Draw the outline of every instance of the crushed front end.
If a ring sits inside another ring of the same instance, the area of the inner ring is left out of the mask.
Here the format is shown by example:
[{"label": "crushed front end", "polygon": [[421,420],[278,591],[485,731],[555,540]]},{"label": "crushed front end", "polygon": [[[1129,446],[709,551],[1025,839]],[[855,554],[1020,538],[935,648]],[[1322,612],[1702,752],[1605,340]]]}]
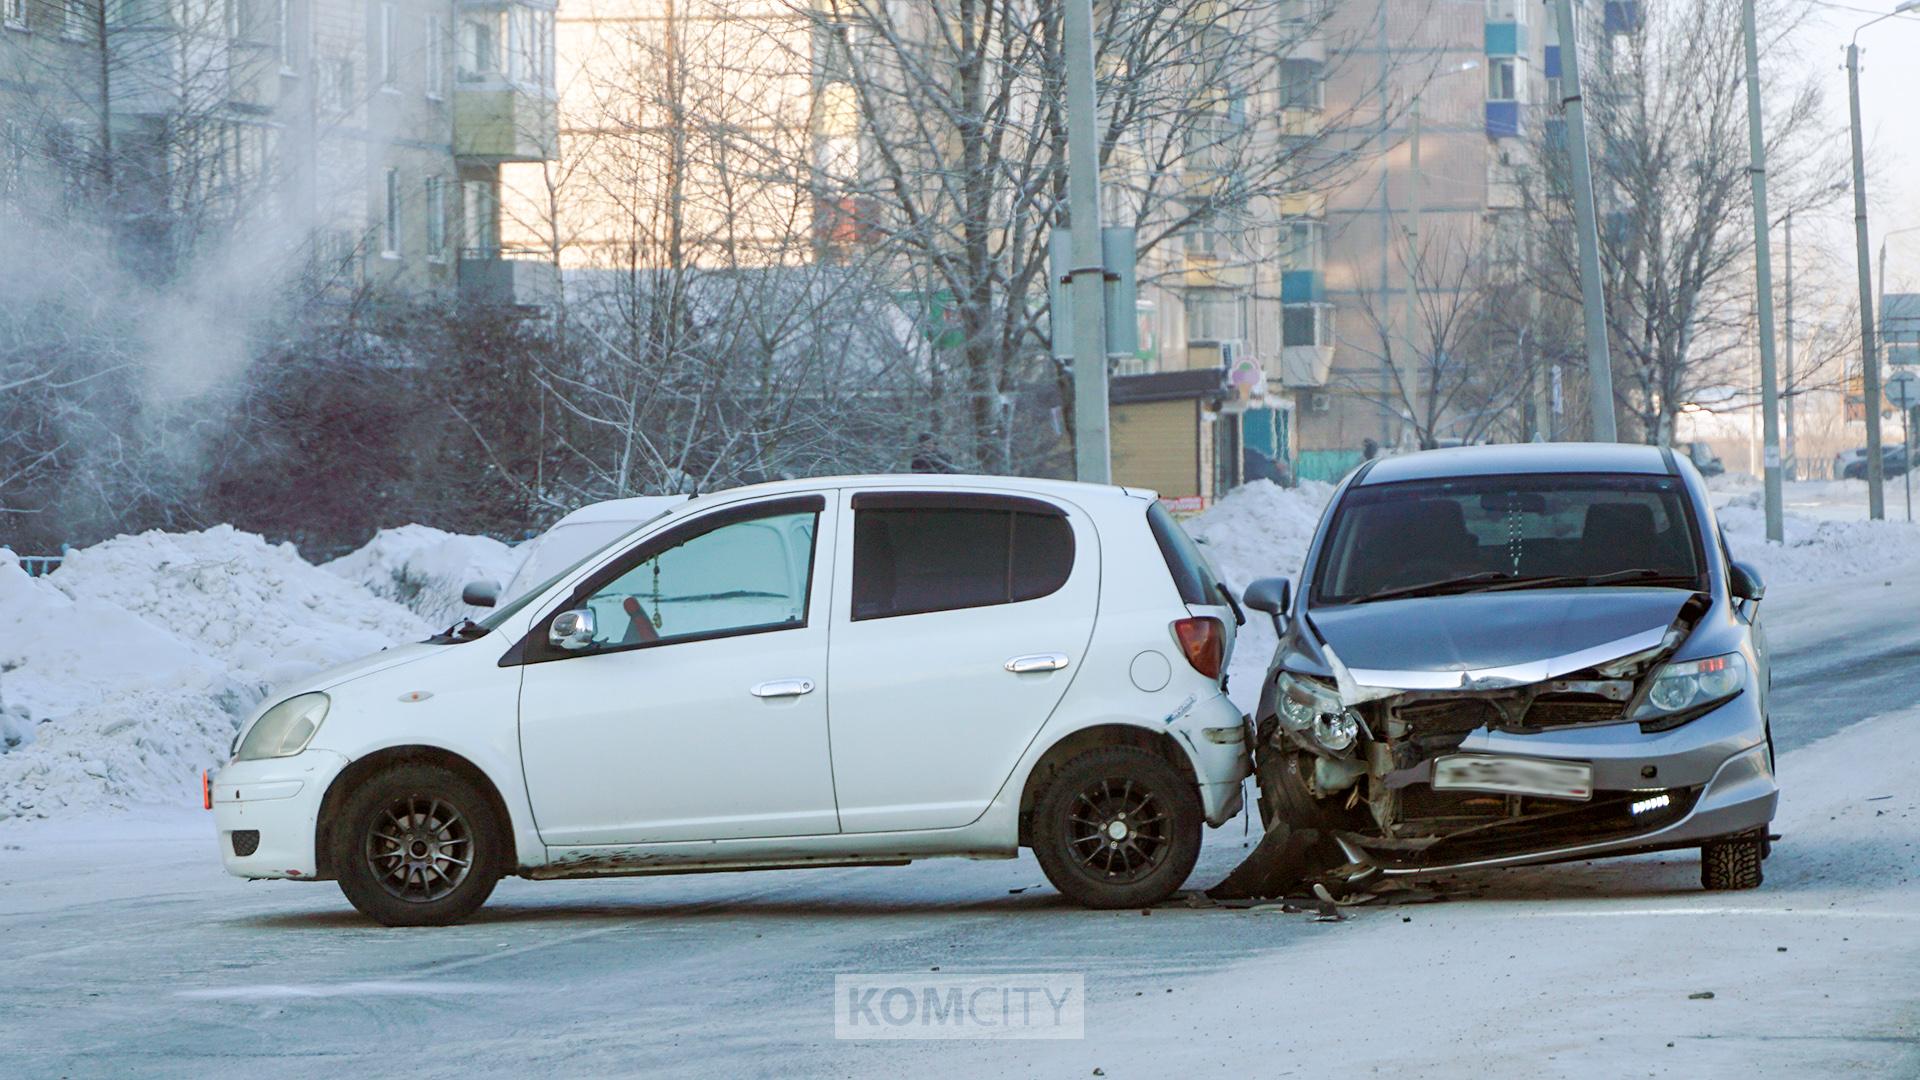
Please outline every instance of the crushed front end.
[{"label": "crushed front end", "polygon": [[1709,600],[1700,595],[1681,605],[1671,624],[1570,654],[1498,670],[1385,671],[1348,669],[1330,644],[1318,650],[1323,673],[1281,667],[1269,680],[1257,721],[1255,751],[1264,818],[1316,834],[1315,854],[1299,872],[1348,878],[1566,860],[1701,845],[1701,841],[1765,827],[1776,799],[1763,705],[1750,662],[1740,652],[1676,661]]}]

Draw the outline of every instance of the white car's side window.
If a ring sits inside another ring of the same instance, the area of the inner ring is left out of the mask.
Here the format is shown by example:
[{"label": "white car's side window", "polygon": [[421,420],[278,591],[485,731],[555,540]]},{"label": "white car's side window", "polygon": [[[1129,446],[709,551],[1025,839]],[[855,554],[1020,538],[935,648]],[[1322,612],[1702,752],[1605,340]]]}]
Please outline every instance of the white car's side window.
[{"label": "white car's side window", "polygon": [[595,615],[594,646],[603,649],[805,626],[817,514],[810,510],[728,523],[694,536],[645,558],[593,593],[585,604]]}]

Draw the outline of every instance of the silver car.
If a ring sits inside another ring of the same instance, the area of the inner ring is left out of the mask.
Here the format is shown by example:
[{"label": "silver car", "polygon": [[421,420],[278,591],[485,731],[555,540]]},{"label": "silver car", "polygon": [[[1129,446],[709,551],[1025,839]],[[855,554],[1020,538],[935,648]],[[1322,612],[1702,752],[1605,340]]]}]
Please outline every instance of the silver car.
[{"label": "silver car", "polygon": [[1369,462],[1340,485],[1320,523],[1298,582],[1268,578],[1247,588],[1246,606],[1271,614],[1281,635],[1253,723],[1267,849],[1295,876],[1319,874],[1342,881],[1689,848],[1702,850],[1701,883],[1710,890],[1759,886],[1778,795],[1767,710],[1768,662],[1759,616],[1762,581],[1727,552],[1698,470],[1686,458],[1653,446],[1532,444],[1439,450]]}]

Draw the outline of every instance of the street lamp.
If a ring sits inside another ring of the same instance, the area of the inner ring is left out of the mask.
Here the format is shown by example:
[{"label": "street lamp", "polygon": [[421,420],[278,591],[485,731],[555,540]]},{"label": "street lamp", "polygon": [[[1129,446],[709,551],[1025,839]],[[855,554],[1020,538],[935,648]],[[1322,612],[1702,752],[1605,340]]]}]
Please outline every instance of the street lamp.
[{"label": "street lamp", "polygon": [[1881,15],[1857,27],[1847,48],[1855,219],[1865,412],[1868,444],[1867,469],[1870,519],[1884,519],[1883,485],[1884,481],[1879,417],[1880,373],[1875,345],[1873,320],[1874,302],[1870,266],[1864,168],[1864,159],[1859,90],[1858,37],[1861,32],[1886,19],[1920,10],[1920,0],[1904,0],[1892,12]]}]

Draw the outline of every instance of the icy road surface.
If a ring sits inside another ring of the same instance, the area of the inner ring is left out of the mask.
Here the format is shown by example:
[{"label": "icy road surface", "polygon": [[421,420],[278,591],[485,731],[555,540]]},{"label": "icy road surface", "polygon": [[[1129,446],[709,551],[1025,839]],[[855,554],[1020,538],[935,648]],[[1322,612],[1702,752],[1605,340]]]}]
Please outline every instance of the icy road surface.
[{"label": "icy road surface", "polygon": [[[1445,880],[1446,903],[1348,908],[1340,923],[1273,911],[1180,909],[1095,913],[1063,905],[1028,856],[1012,862],[931,861],[909,867],[546,883],[507,880],[470,925],[436,930],[385,930],[358,918],[331,884],[243,883],[220,872],[207,814],[191,811],[7,825],[0,842],[0,1077],[345,1075],[792,1075],[1299,1076],[1920,1076],[1920,707],[1920,581],[1911,572],[1816,588],[1777,583],[1767,603],[1776,657],[1775,723],[1786,790],[1766,885],[1755,893],[1702,894],[1691,853]],[[1086,1039],[1060,1042],[836,1042],[830,996],[836,972],[928,972],[1068,972],[1086,977]],[[1213,833],[1192,885],[1210,885],[1243,856],[1239,821]]]}]

